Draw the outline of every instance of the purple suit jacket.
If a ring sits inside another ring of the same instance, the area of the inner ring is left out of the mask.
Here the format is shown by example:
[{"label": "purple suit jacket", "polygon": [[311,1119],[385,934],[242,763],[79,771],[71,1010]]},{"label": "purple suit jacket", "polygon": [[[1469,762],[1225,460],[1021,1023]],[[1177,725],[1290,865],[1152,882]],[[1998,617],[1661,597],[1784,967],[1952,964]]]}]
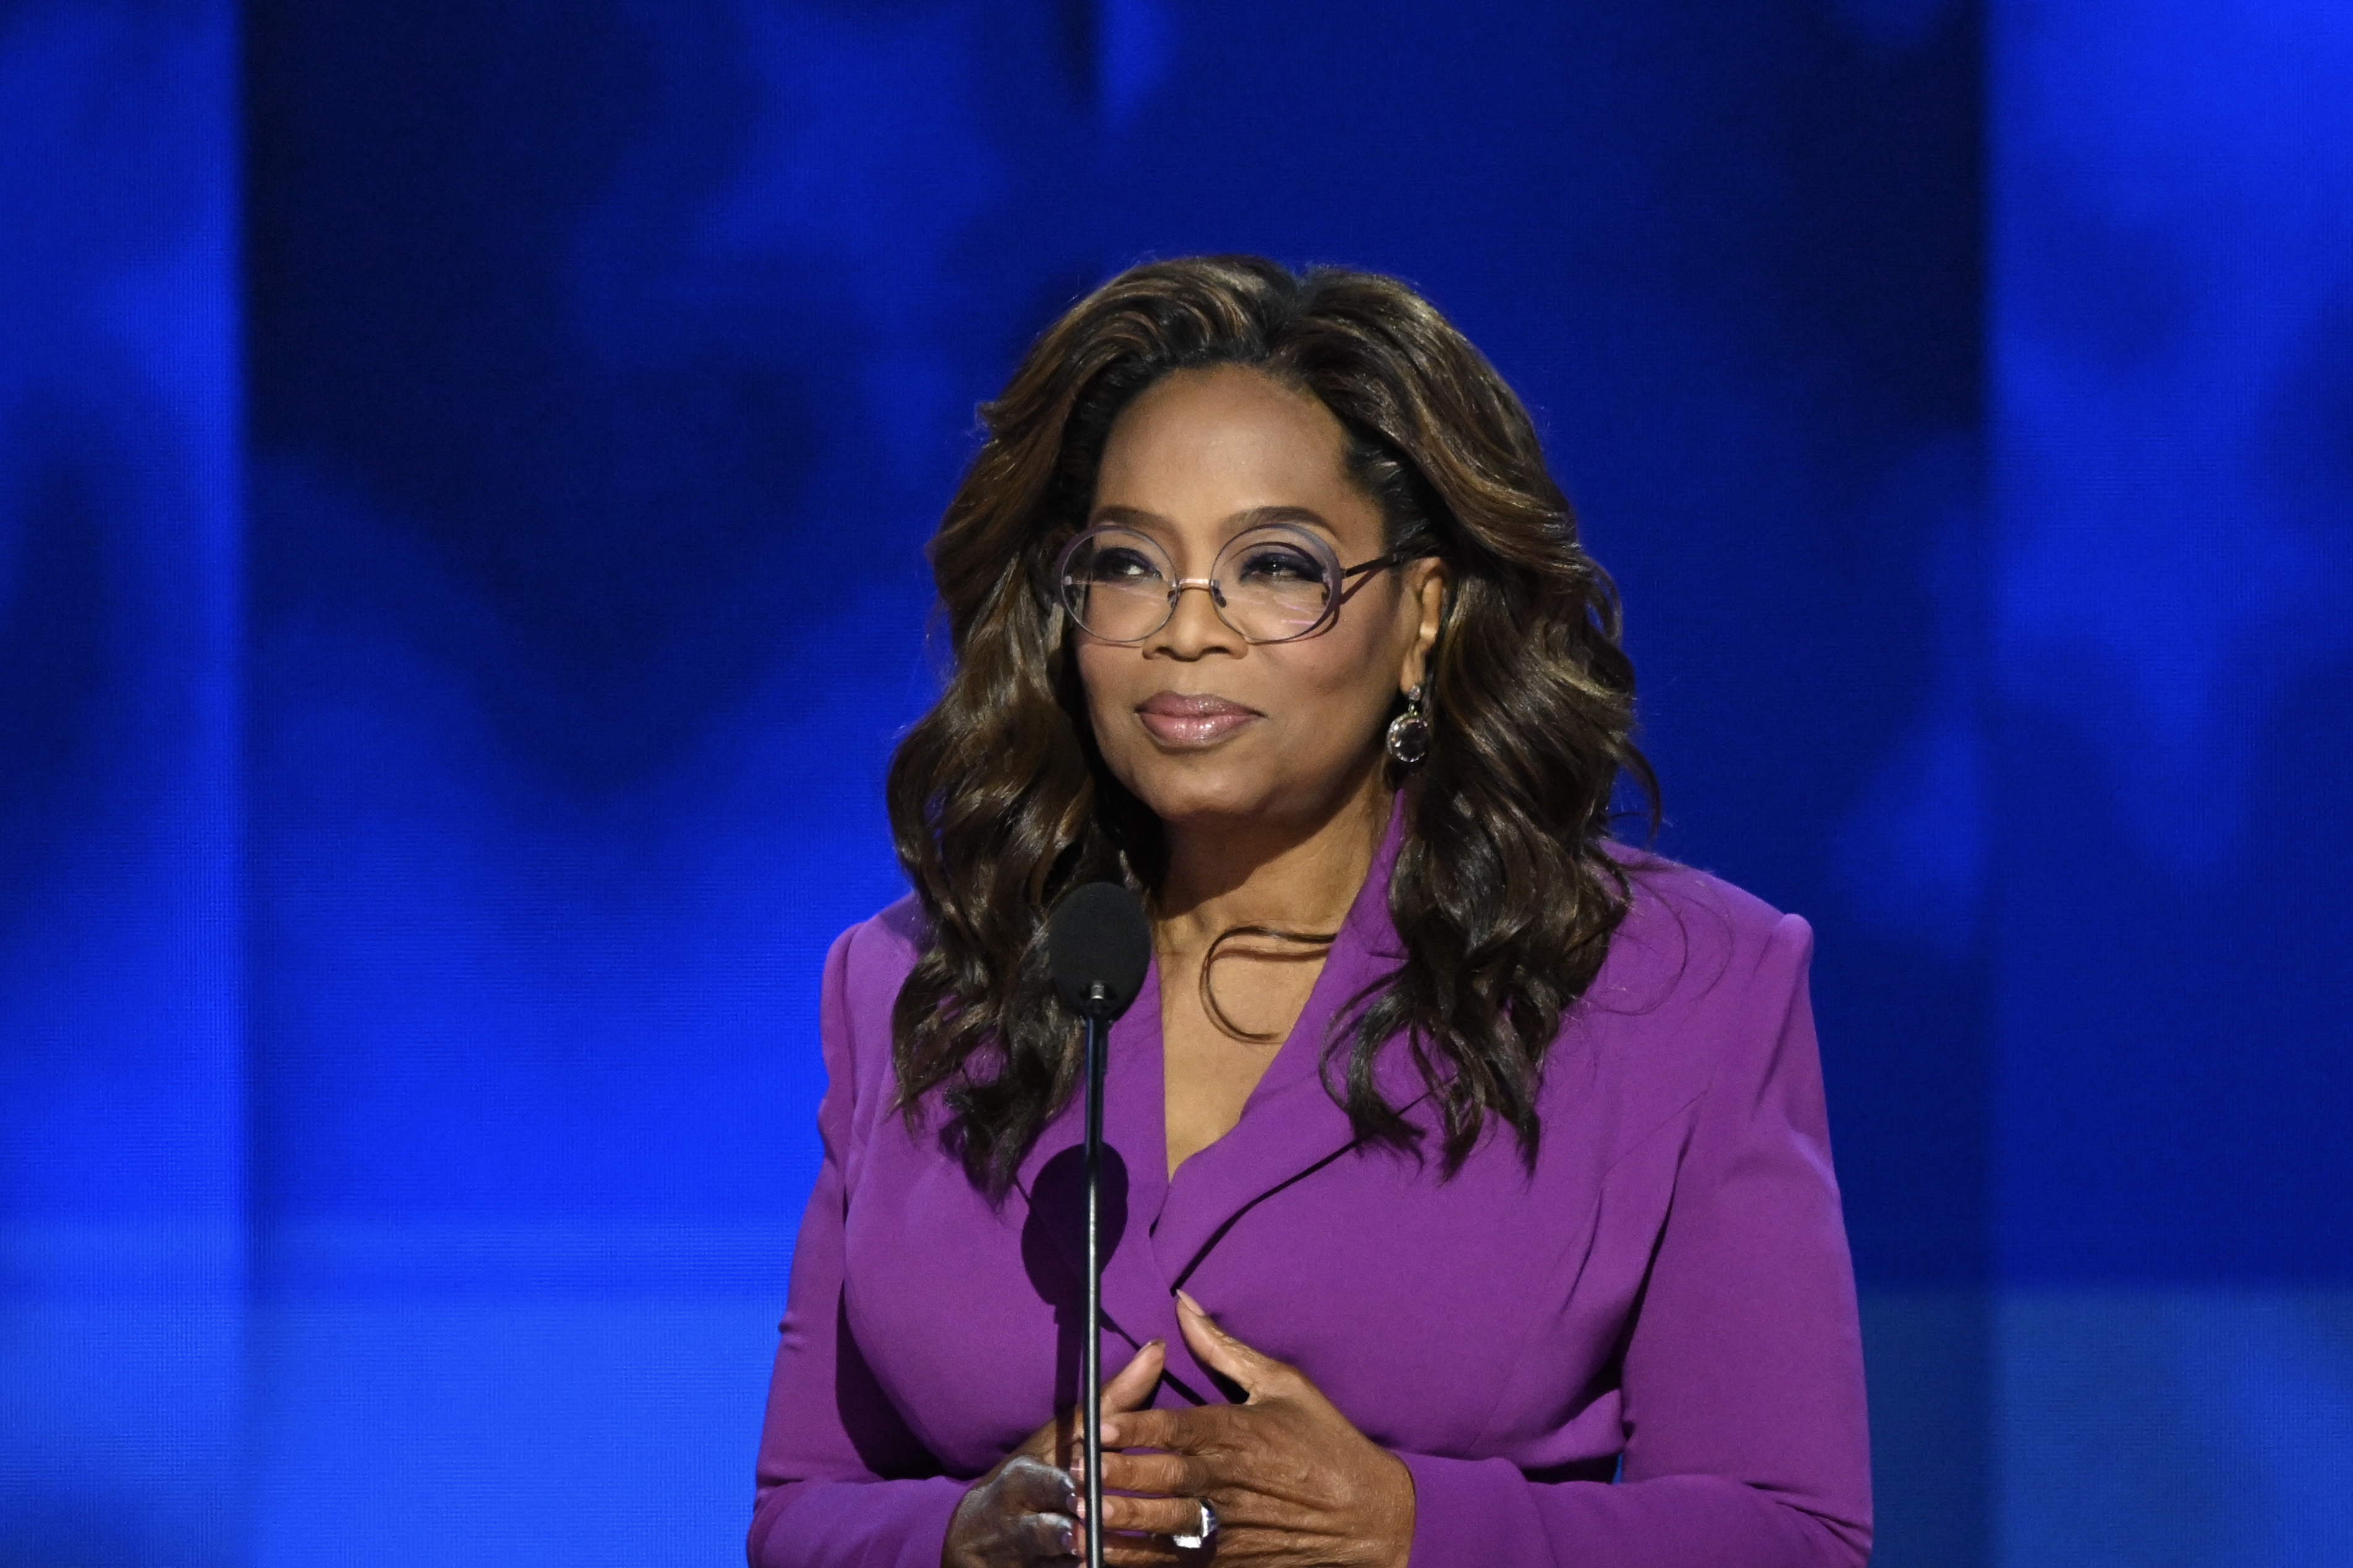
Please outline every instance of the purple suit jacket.
[{"label": "purple suit jacket", "polygon": [[[1717,879],[1630,853],[1636,896],[1596,982],[1565,1025],[1544,1075],[1541,1153],[1531,1174],[1511,1137],[1490,1135],[1453,1179],[1386,1149],[1361,1148],[1318,1075],[1319,1051],[1341,1005],[1401,955],[1385,899],[1398,840],[1393,827],[1301,1016],[1230,1133],[1166,1177],[1157,974],[1112,1035],[1106,1090],[1105,1369],[1155,1336],[1169,1346],[1161,1406],[1224,1397],[1186,1351],[1172,1299],[1182,1287],[1242,1341],[1302,1368],[1362,1431],[1405,1459],[1417,1488],[1413,1568],[1862,1564],[1872,1538],[1864,1396],[1856,1310],[1806,985],[1810,930]],[[890,1011],[921,942],[921,915],[909,899],[839,938],[824,968],[820,1034],[829,1085],[818,1116],[825,1156],[799,1235],[759,1457],[749,1555],[755,1568],[832,1564],[936,1568],[950,1515],[966,1485],[1073,1397],[1081,1284],[1076,1104],[1046,1131],[1001,1209],[976,1193],[931,1131],[912,1134],[893,1107]],[[1393,1103],[1419,1091],[1392,1074]]]}]

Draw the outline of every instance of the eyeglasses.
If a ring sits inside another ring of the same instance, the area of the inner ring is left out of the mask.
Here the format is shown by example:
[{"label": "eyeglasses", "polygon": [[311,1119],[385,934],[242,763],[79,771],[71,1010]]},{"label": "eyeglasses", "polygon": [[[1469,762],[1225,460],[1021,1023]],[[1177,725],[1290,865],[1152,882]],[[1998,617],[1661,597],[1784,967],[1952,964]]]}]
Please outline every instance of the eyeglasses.
[{"label": "eyeglasses", "polygon": [[1219,550],[1206,578],[1179,578],[1166,551],[1152,537],[1123,525],[1103,525],[1081,532],[1063,549],[1056,571],[1060,603],[1074,622],[1093,637],[1114,644],[1137,644],[1158,633],[1173,618],[1181,593],[1195,588],[1205,590],[1223,624],[1251,644],[1281,643],[1308,637],[1335,619],[1349,580],[1426,555],[1427,548],[1404,548],[1344,569],[1327,542],[1306,528],[1281,523],[1260,525],[1237,535]]}]

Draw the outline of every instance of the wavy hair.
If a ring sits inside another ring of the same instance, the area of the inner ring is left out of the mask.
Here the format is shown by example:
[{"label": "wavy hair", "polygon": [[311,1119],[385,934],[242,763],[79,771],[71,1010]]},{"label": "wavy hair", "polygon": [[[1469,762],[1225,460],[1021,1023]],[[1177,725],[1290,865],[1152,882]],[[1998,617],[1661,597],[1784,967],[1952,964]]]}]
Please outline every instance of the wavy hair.
[{"label": "wavy hair", "polygon": [[1658,814],[1657,783],[1632,739],[1634,684],[1611,581],[1585,552],[1524,406],[1479,352],[1427,301],[1396,279],[1334,268],[1293,272],[1256,257],[1152,262],[1124,272],[1077,303],[1034,342],[1000,396],[980,409],[986,436],[928,550],[954,661],[942,697],[896,748],[886,789],[897,854],[928,918],[929,941],[895,1001],[892,1047],[902,1110],[918,1126],[934,1094],[946,1115],[939,1134],[976,1185],[1001,1198],[1035,1140],[1071,1096],[1082,1067],[1076,1020],[1053,994],[1043,950],[1048,913],[1073,886],[1107,879],[1149,892],[1166,868],[1160,823],[1109,771],[1095,747],[1050,573],[1061,545],[1083,525],[1111,426],[1139,393],[1173,371],[1250,366],[1321,401],[1345,428],[1349,473],[1378,504],[1391,550],[1409,545],[1442,559],[1451,575],[1424,703],[1432,731],[1426,761],[1402,775],[1406,831],[1388,895],[1405,961],[1350,1004],[1324,1052],[1324,1081],[1364,1140],[1418,1149],[1427,1130],[1378,1091],[1374,1064],[1394,1043],[1419,1074],[1450,1175],[1475,1147],[1490,1117],[1510,1128],[1531,1162],[1539,1139],[1536,1096],[1546,1047],[1599,969],[1630,898],[1625,874],[1605,849],[1616,781],[1629,774]]}]

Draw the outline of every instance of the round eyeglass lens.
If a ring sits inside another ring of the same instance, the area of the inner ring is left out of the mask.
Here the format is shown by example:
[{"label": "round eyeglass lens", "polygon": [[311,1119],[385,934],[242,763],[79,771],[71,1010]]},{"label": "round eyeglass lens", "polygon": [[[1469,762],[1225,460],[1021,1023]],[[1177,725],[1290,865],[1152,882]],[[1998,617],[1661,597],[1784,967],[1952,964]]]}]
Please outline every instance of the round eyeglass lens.
[{"label": "round eyeglass lens", "polygon": [[1336,558],[1320,538],[1303,530],[1281,526],[1254,530],[1238,536],[1221,551],[1211,574],[1220,591],[1219,612],[1234,629],[1255,643],[1292,640],[1315,630],[1327,616],[1338,572]]},{"label": "round eyeglass lens", "polygon": [[1109,642],[1142,642],[1168,624],[1182,589],[1206,587],[1217,613],[1228,626],[1251,643],[1282,642],[1307,636],[1327,620],[1340,572],[1331,548],[1317,535],[1293,526],[1278,524],[1250,530],[1221,548],[1207,581],[1178,579],[1166,554],[1150,536],[1114,525],[1088,530],[1064,548],[1059,587],[1065,610],[1087,633]]},{"label": "round eyeglass lens", "polygon": [[1064,608],[1086,632],[1111,642],[1130,642],[1148,637],[1169,619],[1172,573],[1165,554],[1149,538],[1124,529],[1103,528],[1082,533],[1066,551],[1060,578]]}]

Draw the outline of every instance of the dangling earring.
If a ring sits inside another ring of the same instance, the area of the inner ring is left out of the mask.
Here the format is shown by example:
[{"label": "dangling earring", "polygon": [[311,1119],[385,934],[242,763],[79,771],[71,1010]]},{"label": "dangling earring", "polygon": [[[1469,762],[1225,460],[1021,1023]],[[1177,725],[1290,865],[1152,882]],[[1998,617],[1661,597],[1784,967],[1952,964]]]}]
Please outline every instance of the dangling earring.
[{"label": "dangling earring", "polygon": [[1399,765],[1410,767],[1422,762],[1428,754],[1430,734],[1430,725],[1423,710],[1424,683],[1417,683],[1407,697],[1407,708],[1389,722],[1386,744],[1388,755]]}]

